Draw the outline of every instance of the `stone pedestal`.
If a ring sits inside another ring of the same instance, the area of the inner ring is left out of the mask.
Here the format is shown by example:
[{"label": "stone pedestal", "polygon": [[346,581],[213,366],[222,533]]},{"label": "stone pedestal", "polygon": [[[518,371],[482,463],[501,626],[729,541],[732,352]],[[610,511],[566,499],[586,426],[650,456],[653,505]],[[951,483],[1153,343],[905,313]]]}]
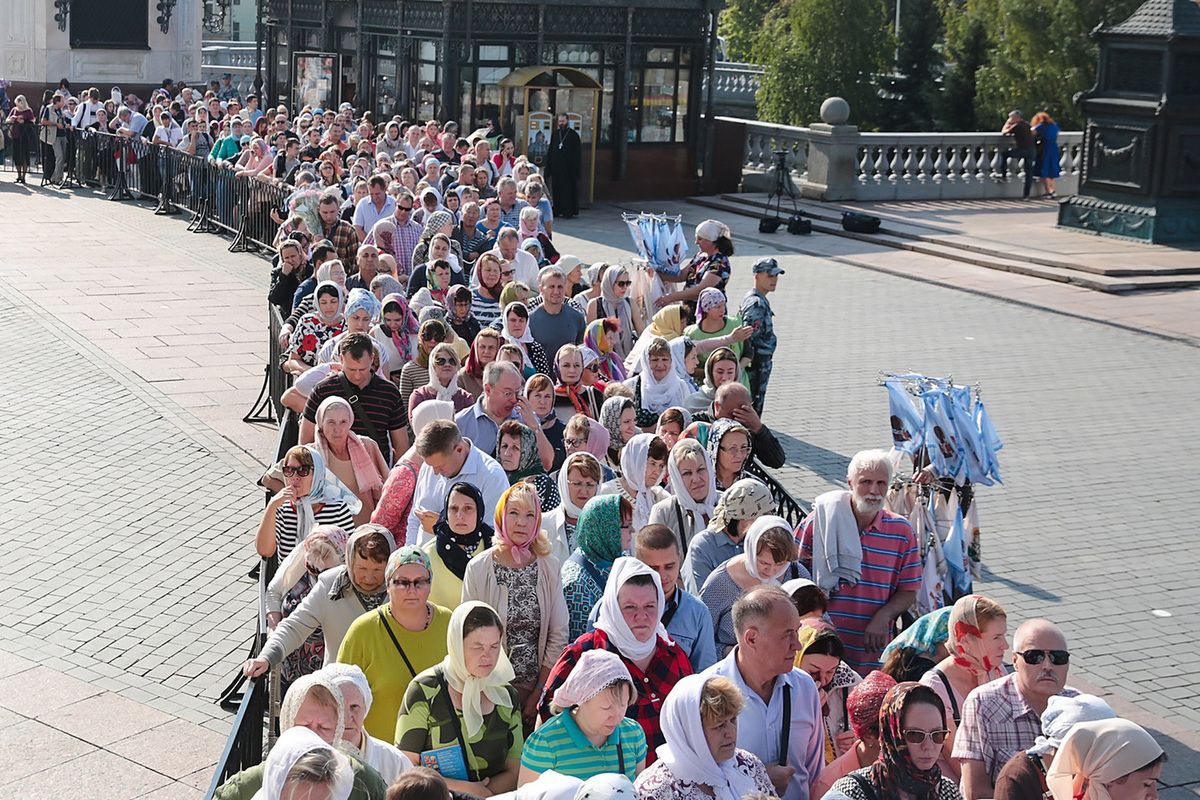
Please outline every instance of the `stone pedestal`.
[{"label": "stone pedestal", "polygon": [[801,195],[806,198],[830,201],[856,200],[856,183],[859,133],[856,126],[843,124],[814,123],[810,127],[810,137],[807,178],[801,187]]},{"label": "stone pedestal", "polygon": [[1126,21],[1094,32],[1101,48],[1097,84],[1078,99],[1087,117],[1083,146],[1083,170],[1078,194],[1060,203],[1058,225],[1062,227],[1156,243],[1200,242],[1200,6],[1193,0],[1149,0]]}]

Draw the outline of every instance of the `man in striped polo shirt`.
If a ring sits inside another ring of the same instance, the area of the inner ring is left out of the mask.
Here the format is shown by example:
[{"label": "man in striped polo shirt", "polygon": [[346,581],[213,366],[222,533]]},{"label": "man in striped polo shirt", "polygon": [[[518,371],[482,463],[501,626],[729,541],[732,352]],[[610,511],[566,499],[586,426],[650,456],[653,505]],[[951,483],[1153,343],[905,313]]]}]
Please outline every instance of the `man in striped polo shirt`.
[{"label": "man in striped polo shirt", "polygon": [[[797,531],[801,562],[810,569],[817,583],[829,594],[828,613],[846,648],[845,661],[862,676],[879,667],[880,652],[894,636],[893,624],[898,616],[913,605],[921,580],[921,564],[918,546],[911,526],[904,518],[882,508],[893,472],[887,453],[879,449],[856,453],[849,466],[847,481],[850,492],[830,492],[814,500],[814,510]],[[853,526],[857,526],[857,545],[861,552],[861,562],[846,558],[847,546],[853,547]],[[830,562],[840,562],[836,580],[828,580]],[[814,559],[814,530],[823,556]],[[818,513],[818,506],[829,509],[828,513]],[[830,557],[835,547],[836,557]]]}]

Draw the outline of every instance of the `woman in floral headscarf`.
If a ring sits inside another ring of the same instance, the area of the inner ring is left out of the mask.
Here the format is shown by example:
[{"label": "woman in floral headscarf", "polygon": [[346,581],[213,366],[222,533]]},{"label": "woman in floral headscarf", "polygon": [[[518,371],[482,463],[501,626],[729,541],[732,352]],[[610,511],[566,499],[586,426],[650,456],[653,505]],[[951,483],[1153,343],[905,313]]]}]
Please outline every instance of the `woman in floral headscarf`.
[{"label": "woman in floral headscarf", "polygon": [[[701,342],[716,337],[730,336],[738,329],[743,327],[741,316],[727,314],[727,298],[719,289],[707,288],[702,291],[697,302],[696,323],[686,327],[683,334],[697,342]],[[738,357],[742,373],[739,380],[749,388],[745,368],[749,363],[744,352],[744,341],[732,341],[727,345]],[[707,362],[708,355],[700,355],[701,367]]]},{"label": "woman in floral headscarf", "polygon": [[378,341],[388,356],[388,369],[392,376],[397,376],[405,365],[412,357],[411,337],[418,333],[419,328],[416,316],[409,306],[406,298],[400,294],[389,294],[384,297],[382,304],[382,322],[371,329],[371,336]]},{"label": "woman in floral headscarf", "polygon": [[536,431],[511,418],[498,427],[496,451],[492,455],[505,471],[512,486],[523,481],[534,486],[541,502],[541,508],[548,512],[558,507],[560,500],[555,481],[546,473],[538,452]]},{"label": "woman in floral headscarf", "polygon": [[555,372],[557,379],[555,386],[556,406],[568,417],[577,413],[583,414],[592,419],[597,419],[603,400],[602,393],[594,387],[583,384],[583,356],[580,347],[570,342],[561,346],[555,358]]},{"label": "woman in floral headscarf", "polygon": [[917,680],[949,654],[948,643],[948,625],[952,607],[947,606],[919,617],[912,625],[908,626],[887,645],[882,654],[883,665],[881,669],[899,682]]},{"label": "woman in floral headscarf", "polygon": [[587,502],[580,513],[576,526],[576,549],[562,566],[561,573],[564,595],[568,606],[569,620],[568,636],[572,641],[586,632],[589,613],[602,596],[613,561],[632,548],[632,505],[621,495],[598,495]]},{"label": "woman in floral headscarf", "polygon": [[605,463],[620,475],[620,464],[621,452],[627,442],[639,433],[636,423],[636,408],[632,399],[621,396],[614,396],[605,400],[600,411],[599,423],[608,431],[610,438]]},{"label": "woman in floral headscarf", "polygon": [[718,491],[723,491],[737,481],[747,476],[743,469],[751,455],[751,438],[749,430],[736,421],[726,418],[717,419],[710,427],[706,449],[712,462]]},{"label": "woman in floral headscarf", "polygon": [[989,599],[978,595],[969,595],[961,598],[955,603],[949,617],[947,646],[950,654],[922,677],[920,682],[933,689],[951,711],[947,726],[950,732],[943,749],[943,756],[939,764],[944,774],[956,780],[960,778],[960,766],[951,756],[955,734],[961,719],[961,710],[968,694],[977,687],[1004,676],[1003,657],[1007,647],[1007,619],[1005,609]]},{"label": "woman in floral headscarf", "polygon": [[680,574],[685,587],[691,594],[698,594],[710,575],[718,566],[743,553],[745,537],[756,518],[774,513],[775,507],[770,491],[764,483],[752,478],[746,478],[736,482],[722,494],[707,528],[693,538],[689,545]]},{"label": "woman in floral headscarf", "polygon": [[942,775],[937,763],[947,732],[945,728],[945,710],[941,700],[932,689],[913,682],[904,682],[891,689],[885,697],[880,712],[880,756],[870,767],[857,770],[836,781],[825,798],[848,798],[852,800],[961,800],[962,796],[956,782]]},{"label": "woman in floral headscarf", "polygon": [[620,322],[614,318],[602,318],[590,322],[586,328],[584,344],[599,356],[599,361],[595,365],[596,371],[604,382],[623,381],[627,378],[621,359],[614,350],[614,343],[618,336]]},{"label": "woman in floral headscarf", "polygon": [[462,595],[462,601],[483,601],[496,609],[505,627],[504,647],[514,670],[513,686],[518,692],[522,717],[529,731],[536,718],[537,703],[550,671],[567,642],[568,611],[562,590],[559,561],[551,553],[551,546],[542,528],[542,513],[536,492],[529,484],[517,483],[502,495],[496,506],[495,519],[496,544],[473,557],[466,567]]},{"label": "woman in floral headscarf", "polygon": [[854,745],[822,770],[809,796],[820,799],[836,781],[853,771],[871,766],[878,758],[880,751],[880,736],[879,723],[880,709],[887,693],[897,685],[897,680],[875,669],[850,690],[846,703],[846,711],[854,736]]},{"label": "woman in floral headscarf", "polygon": [[359,498],[362,508],[355,514],[354,523],[358,525],[368,522],[381,496],[383,484],[389,474],[389,468],[376,442],[369,436],[360,436],[351,430],[355,415],[352,407],[346,399],[334,396],[326,398],[316,410],[316,445],[330,471]]},{"label": "woman in floral headscarf", "polygon": [[317,364],[317,353],[325,342],[343,332],[344,324],[345,291],[338,283],[327,281],[318,285],[314,292],[314,307],[312,312],[301,317],[291,338],[289,359],[284,366],[285,370],[297,375]]}]

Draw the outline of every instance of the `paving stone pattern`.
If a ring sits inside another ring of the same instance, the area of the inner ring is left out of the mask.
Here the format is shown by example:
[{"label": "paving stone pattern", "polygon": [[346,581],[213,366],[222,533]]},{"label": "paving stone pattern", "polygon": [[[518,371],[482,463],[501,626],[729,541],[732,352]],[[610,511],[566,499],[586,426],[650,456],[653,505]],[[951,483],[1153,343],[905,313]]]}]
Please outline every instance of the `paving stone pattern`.
[{"label": "paving stone pattern", "polygon": [[7,621],[5,649],[92,685],[226,733],[229,717],[212,702],[251,635],[256,586],[244,576],[250,561],[249,540],[261,510],[262,496],[254,490],[248,464],[221,450],[220,441],[179,417],[172,417],[103,367],[49,332],[33,317],[0,295],[0,342],[10,374],[24,378],[21,392],[6,392],[0,402],[5,422],[0,427],[0,461],[13,467],[0,502],[5,521],[6,580],[0,583],[0,606]]}]

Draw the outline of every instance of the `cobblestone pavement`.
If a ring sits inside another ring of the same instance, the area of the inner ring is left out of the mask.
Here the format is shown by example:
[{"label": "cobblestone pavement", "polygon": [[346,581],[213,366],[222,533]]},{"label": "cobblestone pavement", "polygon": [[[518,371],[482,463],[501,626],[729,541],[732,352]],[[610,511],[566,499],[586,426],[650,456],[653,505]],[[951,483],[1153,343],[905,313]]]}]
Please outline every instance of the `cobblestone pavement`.
[{"label": "cobblestone pavement", "polygon": [[[53,689],[57,708],[100,711],[129,702],[145,707],[143,723],[161,719],[161,733],[138,726],[124,751],[162,760],[174,751],[167,726],[186,724],[225,735],[231,718],[211,702],[237,665],[249,635],[254,586],[244,578],[262,497],[253,487],[257,464],[270,453],[270,436],[229,434],[253,396],[222,395],[203,422],[177,398],[202,392],[206,375],[184,373],[175,398],[135,368],[144,350],[112,348],[69,315],[73,298],[105,280],[100,272],[58,270],[53,278],[38,275],[62,245],[48,204],[60,203],[78,225],[62,234],[99,240],[122,236],[163,243],[176,281],[190,280],[179,306],[163,308],[115,290],[111,310],[143,309],[145,327],[180,323],[181,308],[205,307],[210,318],[185,323],[201,333],[243,320],[266,287],[266,268],[252,255],[227,255],[219,237],[185,235],[180,221],[155,217],[145,208],[87,197],[21,196],[0,190],[0,218],[13,221],[33,209],[33,224],[22,228],[21,263],[0,259],[0,345],[13,374],[37,376],[0,398],[0,459],[8,481],[0,506],[8,523],[2,547],[11,575],[0,587],[0,610],[10,622],[0,645],[0,721],[36,729],[108,787],[122,746],[79,736],[65,711],[58,720],[37,720],[41,697]],[[780,292],[773,298],[781,340],[789,343],[775,367],[766,417],[790,456],[781,477],[798,495],[809,498],[839,482],[854,451],[887,444],[886,393],[875,385],[879,370],[916,370],[978,384],[1006,446],[999,456],[1007,485],[979,491],[987,573],[978,588],[1008,606],[1013,623],[1038,615],[1058,621],[1071,639],[1073,679],[1115,692],[1113,701],[1166,735],[1175,756],[1164,777],[1172,800],[1200,794],[1200,712],[1195,614],[1200,602],[1194,538],[1178,526],[1190,508],[1185,477],[1200,426],[1198,352],[1194,347],[817,258],[783,253]],[[590,260],[628,255],[629,240],[616,211],[605,207],[559,227],[560,249]],[[116,797],[178,791],[200,785],[220,742],[186,765],[146,765],[152,777]],[[734,305],[749,286],[749,263],[768,249],[755,243],[754,220],[730,219],[739,243],[729,294]],[[0,747],[4,763],[36,761],[41,757],[6,726]],[[5,781],[38,781],[20,796],[50,796],[53,781],[25,770],[0,778],[0,795],[13,795]],[[261,370],[261,352],[226,353],[227,366],[248,377]],[[111,251],[105,263],[144,265],[148,257],[134,247],[131,259]],[[226,293],[204,290],[215,275],[232,276]],[[61,546],[45,535],[66,523],[71,535]],[[690,224],[708,216],[702,209],[682,208]]]}]

